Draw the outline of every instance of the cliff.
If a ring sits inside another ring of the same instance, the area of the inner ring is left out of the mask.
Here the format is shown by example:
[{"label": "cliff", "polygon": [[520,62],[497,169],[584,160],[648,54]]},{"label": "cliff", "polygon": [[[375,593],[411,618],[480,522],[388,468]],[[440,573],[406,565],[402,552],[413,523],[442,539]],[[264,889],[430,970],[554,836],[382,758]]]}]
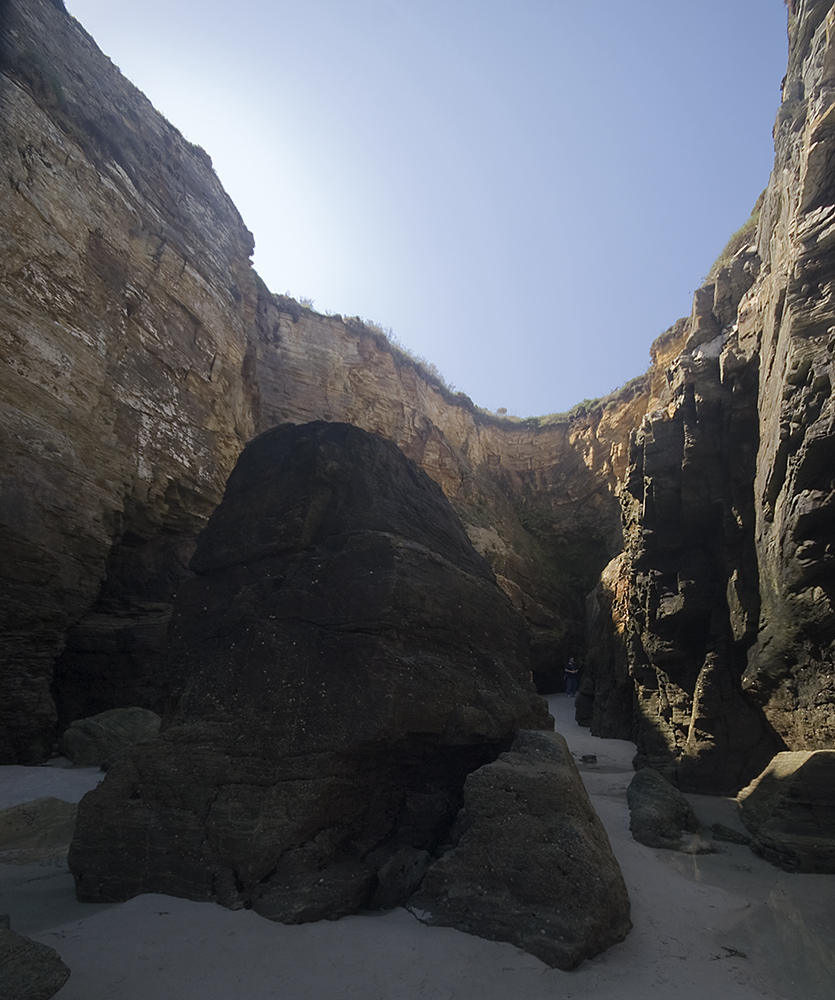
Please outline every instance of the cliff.
[{"label": "cliff", "polygon": [[833,411],[831,393],[835,322],[832,275],[835,196],[831,170],[835,149],[835,11],[829,1],[789,4],[789,65],[775,129],[775,164],[764,198],[754,245],[746,246],[695,295],[692,315],[672,328],[654,347],[665,359],[665,381],[653,384],[654,397],[635,434],[623,495],[625,553],[608,571],[590,602],[594,620],[610,622],[603,638],[591,636],[582,716],[598,733],[635,737],[641,762],[657,767],[689,790],[736,792],[779,750],[831,748],[835,731],[833,658]]},{"label": "cliff", "polygon": [[269,292],[251,268],[252,238],[215,176],[208,155],[187,142],[115,68],[58,0],[14,0],[4,7],[0,92],[0,146],[7,179],[0,189],[0,289],[0,385],[5,410],[0,435],[0,621],[3,667],[0,679],[0,761],[35,762],[50,754],[57,724],[121,704],[163,705],[167,682],[160,662],[173,593],[184,578],[197,535],[219,501],[226,479],[246,441],[276,423],[323,419],[348,421],[392,439],[440,483],[531,628],[536,672],[545,675],[562,647],[580,640],[583,595],[621,542],[616,487],[626,459],[628,434],[645,396],[638,385],[607,410],[553,426],[501,423],[447,392],[363,324],[317,315]]},{"label": "cliff", "polygon": [[260,400],[255,424],[260,431],[280,423],[322,419],[346,421],[392,440],[441,486],[461,518],[477,550],[489,560],[503,588],[528,621],[531,633],[534,672],[547,687],[567,650],[582,643],[583,597],[621,541],[617,492],[627,464],[629,433],[648,405],[648,379],[638,379],[584,415],[554,423],[503,420],[483,414],[461,393],[452,393],[376,331],[357,320],[321,316],[284,297],[264,292],[259,302],[255,375]]},{"label": "cliff", "polygon": [[775,163],[754,236],[695,293],[693,310],[653,344],[650,372],[573,420],[512,422],[491,416],[445,387],[363,321],[318,314],[268,290],[251,268],[252,238],[217,180],[207,154],[187,142],[112,65],[57,0],[13,0],[6,7],[0,101],[0,142],[8,181],[0,189],[0,359],[4,418],[0,433],[0,610],[4,667],[0,681],[0,761],[36,761],[49,754],[57,730],[73,718],[126,703],[164,708],[168,694],[163,652],[172,598],[241,449],[253,436],[280,423],[343,420],[392,440],[440,485],[527,624],[535,675],[544,688],[556,683],[555,666],[589,635],[577,717],[602,735],[636,739],[639,759],[693,790],[735,792],[776,750],[830,748],[835,738],[833,662],[833,330],[835,14],[831,0],[800,0],[789,4],[789,65],[775,129]]},{"label": "cliff", "polygon": [[[185,571],[195,533],[219,500],[243,440],[254,432],[252,385],[244,378],[257,291],[248,261],[253,241],[213,172],[208,157],[185,142],[121,76],[59,4],[36,2],[8,4],[3,37],[4,70],[0,92],[0,146],[5,175],[0,198],[2,237],[0,340],[4,410],[0,441],[3,476],[0,498],[3,658],[0,760],[38,760],[51,750],[55,712],[50,693],[54,664],[73,628],[98,602],[130,625],[139,642],[164,628],[166,600]],[[132,657],[124,628],[98,637],[102,656]],[[102,674],[99,702],[118,701],[123,681]]]}]

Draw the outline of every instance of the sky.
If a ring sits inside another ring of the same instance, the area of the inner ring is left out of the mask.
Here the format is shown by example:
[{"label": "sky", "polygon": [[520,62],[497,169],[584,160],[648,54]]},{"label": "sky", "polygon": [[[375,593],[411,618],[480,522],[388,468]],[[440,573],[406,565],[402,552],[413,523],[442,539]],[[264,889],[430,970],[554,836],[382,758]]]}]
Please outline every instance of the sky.
[{"label": "sky", "polygon": [[316,311],[363,317],[386,329],[481,406],[525,416],[565,411],[581,400],[605,395],[648,368],[650,342],[691,309],[692,296],[730,235],[745,221],[773,166],[772,129],[788,54],[784,0],[310,0],[142,0],[66,0],[66,5],[118,67],[190,141],[202,145],[256,240],[254,266],[272,291],[312,300]]}]

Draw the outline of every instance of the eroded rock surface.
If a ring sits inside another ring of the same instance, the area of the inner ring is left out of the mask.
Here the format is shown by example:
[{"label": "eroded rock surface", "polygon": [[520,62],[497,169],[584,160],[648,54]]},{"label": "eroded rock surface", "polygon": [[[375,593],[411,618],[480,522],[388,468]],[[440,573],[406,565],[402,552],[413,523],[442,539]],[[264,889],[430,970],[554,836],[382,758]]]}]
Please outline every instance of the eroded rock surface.
[{"label": "eroded rock surface", "polygon": [[518,728],[551,728],[553,721],[530,683],[525,625],[497,585],[488,564],[476,553],[438,486],[389,442],[348,425],[316,423],[267,431],[246,448],[192,560],[197,576],[182,586],[175,609],[170,663],[181,672],[183,692],[173,724],[160,738],[125,751],[96,790],[83,799],[69,861],[81,900],[122,900],[142,892],[160,892],[252,908],[274,919],[292,922],[351,913],[380,892],[385,906],[398,901],[398,877],[404,894],[415,888],[407,869],[446,838],[459,809],[465,775],[497,756]]},{"label": "eroded rock surface", "polygon": [[766,196],[758,242],[765,274],[739,316],[740,336],[749,357],[759,353],[760,382],[758,399],[760,437],[753,491],[756,507],[755,538],[760,574],[760,628],[743,677],[743,685],[790,750],[831,748],[835,743],[835,675],[831,669],[835,652],[835,507],[835,402],[831,391],[835,376],[835,300],[832,281],[835,258],[832,224],[835,207],[831,165],[835,150],[835,11],[829,2],[810,2],[799,5],[790,18],[790,60],[775,128],[776,164]]},{"label": "eroded rock surface", "polygon": [[637,739],[641,759],[687,789],[734,793],[782,749],[817,749],[835,744],[833,568],[833,212],[834,16],[829,0],[789,4],[789,65],[774,133],[776,156],[755,236],[695,296],[692,312],[653,344],[651,371],[613,398],[570,421],[509,423],[480,413],[464,395],[451,393],[362,321],[318,315],[265,288],[250,267],[251,237],[220,186],[205,152],[187,143],[119,73],[59,3],[12,0],[4,6],[0,146],[8,180],[0,189],[0,391],[6,405],[0,436],[0,653],[0,761],[33,762],[47,759],[57,733],[75,718],[134,703],[158,710],[171,695],[164,648],[173,595],[240,450],[253,435],[283,421],[344,420],[393,440],[441,485],[529,629],[532,669],[545,690],[559,682],[552,669],[580,644],[583,596],[624,542],[624,555],[609,567],[593,605],[596,624],[577,708],[596,733]]},{"label": "eroded rock surface", "polygon": [[835,874],[835,750],[783,752],[777,755],[760,775],[738,794],[742,819],[753,834],[752,849],[771,862],[790,871],[829,873]]},{"label": "eroded rock surface", "polygon": [[46,796],[0,810],[0,859],[3,863],[26,864],[43,861],[65,855],[72,839],[77,811],[77,805],[51,796]]},{"label": "eroded rock surface", "polygon": [[62,752],[75,764],[81,766],[100,766],[112,760],[126,748],[137,742],[155,737],[160,731],[161,717],[149,710],[134,707],[122,709],[112,709],[89,718],[77,720],[70,725],[63,735],[61,745]]},{"label": "eroded rock surface", "polygon": [[520,732],[508,752],[468,776],[464,790],[464,806],[456,824],[457,844],[431,867],[409,907],[423,922],[448,926],[494,940],[510,942],[561,969],[570,969],[624,938],[631,927],[629,898],[602,824],[593,809],[564,738],[556,733]]},{"label": "eroded rock surface", "polygon": [[736,793],[780,750],[825,749],[835,744],[835,610],[834,406],[832,397],[835,307],[833,292],[835,191],[830,168],[835,149],[835,11],[829,1],[789,4],[789,65],[775,129],[775,162],[754,239],[695,295],[692,314],[654,344],[653,398],[634,436],[630,465],[623,488],[626,597],[615,601],[610,588],[599,592],[595,607],[612,624],[612,657],[599,656],[592,645],[582,713],[600,735],[624,735],[625,698],[611,698],[622,683],[624,655],[636,700],[630,727],[638,743],[640,764],[654,767],[691,791]]},{"label": "eroded rock surface", "polygon": [[[244,376],[257,287],[249,262],[253,240],[213,171],[209,157],[187,142],[101,54],[92,40],[58,3],[28,1],[3,4],[0,91],[0,151],[5,179],[0,192],[0,395],[4,401],[0,440],[0,625],[3,665],[0,675],[0,761],[36,764],[52,752],[57,714],[51,688],[54,664],[72,627],[95,607],[137,599],[168,602],[193,550],[194,538],[217,503],[240,448],[254,430],[252,387]],[[110,682],[126,700],[78,705],[78,715],[136,702],[125,679]],[[147,676],[158,650],[135,651]]]},{"label": "eroded rock surface", "polygon": [[698,832],[699,824],[691,805],[682,793],[656,771],[649,768],[638,770],[627,789],[627,796],[630,812],[630,831],[635,839],[646,846],[679,851],[688,835]]},{"label": "eroded rock surface", "polygon": [[251,268],[252,239],[201,150],[187,142],[112,65],[81,26],[50,0],[12,0],[4,5],[0,91],[0,152],[7,178],[0,191],[0,391],[6,407],[0,435],[0,626],[4,667],[0,680],[0,761],[34,763],[47,759],[56,737],[73,719],[136,704],[156,711],[166,704],[165,641],[171,603],[204,525],[246,440],[278,423],[320,419],[350,422],[393,440],[442,486],[508,595],[529,624],[533,669],[544,684],[561,648],[580,641],[583,596],[621,542],[616,482],[626,462],[628,434],[646,404],[642,380],[593,412],[545,426],[504,421],[481,414],[464,395],[451,393],[362,322],[318,315],[267,289]]},{"label": "eroded rock surface", "polygon": [[6,1000],[48,1000],[58,992],[70,977],[70,971],[63,963],[55,950],[46,945],[34,941],[7,928],[0,927],[0,994]]}]

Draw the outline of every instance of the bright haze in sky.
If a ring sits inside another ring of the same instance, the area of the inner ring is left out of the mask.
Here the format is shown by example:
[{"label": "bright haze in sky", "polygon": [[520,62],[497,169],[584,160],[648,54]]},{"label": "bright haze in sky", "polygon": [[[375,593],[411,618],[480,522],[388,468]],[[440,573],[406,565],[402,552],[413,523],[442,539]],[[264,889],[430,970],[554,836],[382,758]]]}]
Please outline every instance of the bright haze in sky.
[{"label": "bright haze in sky", "polygon": [[300,0],[142,0],[67,0],[67,7],[124,73],[187,138],[210,152],[217,173],[256,239],[254,265],[271,290],[311,299],[317,311],[361,316],[382,326],[481,406],[526,416],[565,410],[584,398],[602,396],[648,368],[650,342],[691,308],[692,295],[732,232],[743,223],[768,179],[773,159],[772,131],[787,54],[784,0]]}]

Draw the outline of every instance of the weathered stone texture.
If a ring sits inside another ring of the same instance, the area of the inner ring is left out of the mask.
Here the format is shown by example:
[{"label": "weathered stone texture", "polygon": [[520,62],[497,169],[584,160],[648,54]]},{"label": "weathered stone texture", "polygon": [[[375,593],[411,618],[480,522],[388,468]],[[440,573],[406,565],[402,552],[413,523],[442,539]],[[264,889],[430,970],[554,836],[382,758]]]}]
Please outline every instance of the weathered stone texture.
[{"label": "weathered stone texture", "polygon": [[0,434],[0,631],[0,760],[35,761],[48,755],[59,723],[125,704],[161,708],[172,691],[163,658],[171,601],[243,443],[278,422],[346,421],[391,439],[439,483],[528,627],[533,673],[546,689],[560,683],[554,668],[581,644],[584,594],[623,544],[616,582],[611,566],[594,602],[595,623],[614,622],[609,637],[594,629],[577,708],[599,735],[635,736],[641,759],[690,789],[736,791],[778,750],[826,748],[835,744],[833,537],[833,316],[835,16],[828,0],[811,0],[790,6],[789,66],[775,128],[776,164],[764,198],[755,246],[744,247],[694,298],[693,311],[654,343],[648,376],[584,415],[554,424],[512,423],[480,414],[465,396],[449,392],[361,321],[321,316],[267,290],[250,268],[251,237],[221,188],[206,154],[186,142],[115,69],[58,3],[14,0],[7,5],[0,97],[0,151],[9,180],[0,189],[0,389],[6,408]]},{"label": "weathered stone texture", "polygon": [[173,724],[161,737],[128,750],[111,766],[103,783],[82,800],[69,862],[82,900],[121,900],[149,890],[255,909],[267,917],[288,922],[340,916],[375,898],[390,906],[414,886],[407,871],[445,838],[458,810],[465,775],[504,750],[516,728],[549,728],[554,723],[530,682],[525,624],[499,588],[486,562],[476,553],[439,487],[390,442],[345,424],[316,423],[267,431],[246,447],[192,560],[198,576],[182,585],[175,607],[170,665],[182,674],[183,690]]},{"label": "weathered stone texture", "polygon": [[468,776],[464,790],[464,804],[455,829],[456,845],[431,866],[409,908],[425,923],[449,926],[494,940],[507,941],[562,969],[570,969],[623,939],[631,928],[629,898],[605,831],[591,804],[564,738],[556,733],[519,732],[508,752]]},{"label": "weathered stone texture", "polygon": [[[628,593],[626,616],[603,595],[597,605],[621,633],[638,702],[634,723],[640,761],[658,768],[682,786],[697,791],[735,791],[758,773],[772,754],[782,749],[827,748],[835,743],[835,570],[835,414],[832,397],[835,308],[833,240],[835,136],[835,10],[828,1],[794,5],[789,16],[789,67],[775,129],[775,167],[763,200],[755,248],[745,248],[695,296],[693,312],[654,344],[653,398],[634,438],[632,460],[623,491]],[[616,709],[609,699],[619,667],[593,654],[587,686],[591,705],[580,706],[601,735],[622,735],[623,700]]]},{"label": "weathered stone texture", "polygon": [[828,873],[835,874],[835,750],[786,752],[778,754],[760,775],[738,795],[743,820],[753,834],[752,849],[771,862],[790,871]]},{"label": "weathered stone texture", "polygon": [[395,441],[443,487],[531,630],[534,670],[544,678],[563,646],[580,640],[583,595],[620,544],[616,481],[626,459],[628,432],[647,395],[637,385],[606,409],[549,427],[505,423],[479,415],[467,398],[444,391],[363,324],[314,314],[288,299],[272,296],[250,268],[252,240],[201,150],[189,144],[107,60],[76,21],[49,0],[11,0],[3,26],[4,63],[0,84],[0,152],[8,178],[0,190],[0,388],[6,409],[0,435],[0,546],[2,653],[0,760],[33,762],[48,756],[56,731],[78,717],[137,703],[158,709],[167,697],[161,658],[172,597],[187,568],[197,534],[214,508],[241,447],[253,434],[277,423],[325,419],[351,422]]},{"label": "weathered stone texture", "polygon": [[832,164],[835,153],[835,12],[828,3],[807,3],[790,22],[790,62],[775,130],[776,162],[767,194],[759,242],[765,274],[739,323],[750,351],[759,350],[761,374],[759,394],[760,442],[754,488],[756,507],[756,547],[760,570],[761,627],[744,676],[744,686],[790,749],[814,749],[835,746],[835,481],[835,413],[832,395],[835,336],[835,244],[831,230],[835,207]]},{"label": "weathered stone texture", "polygon": [[[592,602],[596,628],[609,634],[601,640],[591,620],[588,662],[578,711],[598,735],[636,738],[640,764],[657,768],[690,790],[735,792],[781,747],[757,709],[743,698],[740,681],[747,651],[756,633],[759,607],[757,569],[753,538],[753,481],[756,443],[756,368],[740,356],[735,327],[714,336],[719,320],[711,310],[716,288],[710,285],[697,299],[692,317],[669,334],[680,350],[673,360],[666,359],[666,377],[633,439],[631,462],[621,494],[626,550],[620,560],[610,566]],[[750,252],[744,251],[728,270],[733,269]]]},{"label": "weathered stone texture", "polygon": [[683,846],[685,836],[698,832],[699,824],[691,805],[684,795],[655,770],[644,768],[637,772],[627,788],[627,796],[630,812],[630,831],[636,840],[649,847],[678,850]]},{"label": "weathered stone texture", "polygon": [[585,655],[576,702],[576,720],[581,725],[589,726],[594,734],[617,739],[634,740],[635,716],[635,687],[629,667],[630,661],[628,643],[630,635],[629,600],[631,577],[626,555],[622,552],[607,564],[602,573],[598,585],[588,596],[586,602],[586,624]]},{"label": "weathered stone texture", "polygon": [[490,562],[504,590],[527,619],[532,635],[532,667],[544,685],[555,683],[552,674],[560,650],[579,645],[582,637],[583,597],[604,564],[621,547],[617,484],[627,465],[629,431],[647,407],[646,381],[638,380],[608,402],[571,421],[540,425],[535,420],[513,423],[481,415],[463,394],[452,394],[388,344],[383,335],[356,319],[320,316],[279,295],[259,300],[259,334],[257,375],[261,405],[259,427],[265,428],[281,422],[323,418],[346,421],[392,440],[440,484],[466,526],[474,545]]},{"label": "weathered stone texture", "polygon": [[5,74],[0,79],[0,154],[6,175],[0,194],[2,253],[0,257],[0,393],[5,404],[0,439],[0,538],[3,580],[0,595],[3,670],[0,674],[0,760],[37,761],[51,750],[55,712],[50,692],[53,663],[71,626],[94,604],[101,590],[169,600],[173,584],[183,575],[194,535],[218,500],[243,440],[253,432],[252,404],[244,377],[248,329],[254,319],[255,283],[248,261],[253,241],[212,170],[208,157],[189,145],[101,55],[85,32],[55,5],[35,0],[4,5]]},{"label": "weathered stone texture", "polygon": [[66,854],[73,835],[78,805],[50,796],[46,796],[0,810],[0,863],[25,864],[38,863]]},{"label": "weathered stone texture", "polygon": [[70,972],[53,948],[18,934],[8,928],[0,927],[0,994],[7,1000],[48,1000],[58,992],[69,978]]},{"label": "weathered stone texture", "polygon": [[91,717],[74,721],[63,734],[61,741],[61,751],[75,764],[81,766],[101,766],[113,760],[126,748],[137,742],[155,737],[160,731],[161,719],[157,714],[149,710],[136,707],[112,709]]}]

